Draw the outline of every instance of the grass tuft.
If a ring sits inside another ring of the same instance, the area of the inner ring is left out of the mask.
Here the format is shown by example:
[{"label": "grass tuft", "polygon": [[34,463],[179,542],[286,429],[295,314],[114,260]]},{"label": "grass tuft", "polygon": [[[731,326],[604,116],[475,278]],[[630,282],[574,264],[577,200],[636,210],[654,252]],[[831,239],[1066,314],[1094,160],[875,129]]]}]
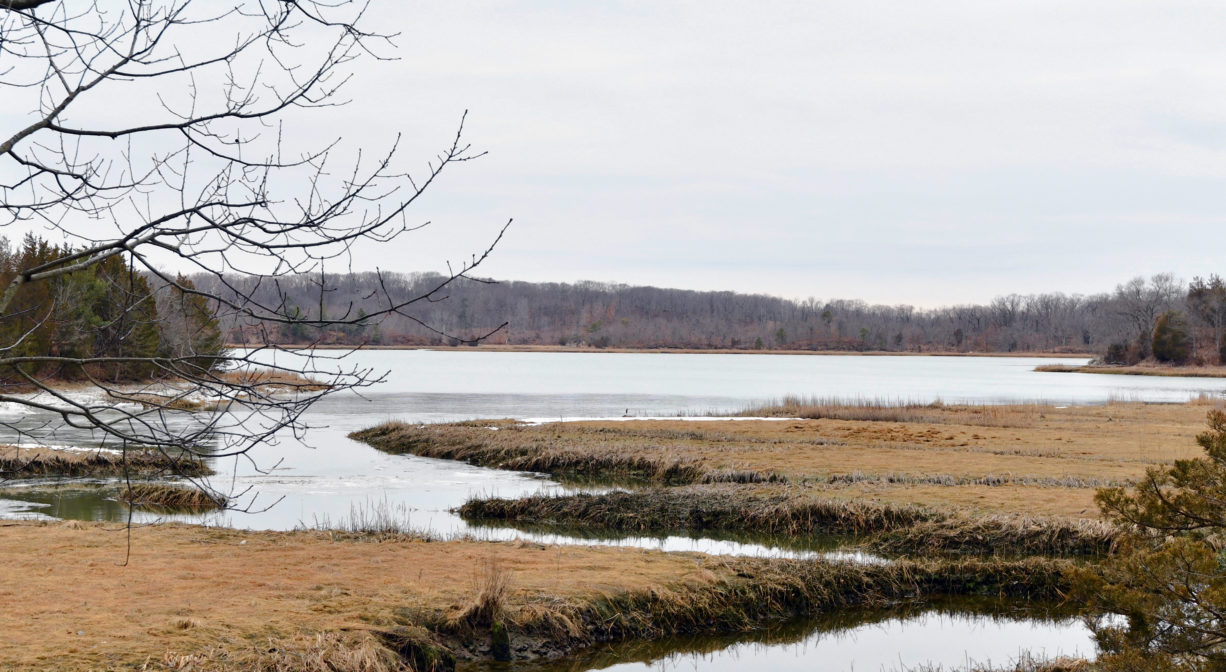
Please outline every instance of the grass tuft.
[{"label": "grass tuft", "polygon": [[202,459],[192,457],[171,458],[157,451],[129,450],[126,457],[120,454],[100,451],[91,453],[69,452],[38,448],[0,447],[0,479],[61,478],[114,478],[125,476],[146,479],[170,475],[193,477],[210,475],[214,472]]},{"label": "grass tuft", "polygon": [[860,536],[863,548],[894,554],[1008,555],[1101,556],[1113,549],[1120,532],[1113,526],[1099,521],[1009,516],[963,517],[917,507],[775,495],[756,495],[736,489],[691,488],[660,488],[628,492],[617,491],[598,494],[539,495],[517,499],[490,498],[469,500],[458,511],[465,519],[511,521],[517,523],[629,533],[690,533],[704,531],[818,538],[830,535]]},{"label": "grass tuft", "polygon": [[1028,427],[1038,420],[1046,406],[1039,404],[992,405],[988,404],[964,405],[948,405],[938,401],[924,404],[916,403],[891,404],[881,400],[849,400],[812,397],[787,396],[780,400],[740,411],[737,415],[748,417],[785,417],[789,418],[944,424],[955,424],[990,427]]},{"label": "grass tuft", "polygon": [[226,508],[228,500],[224,495],[213,493],[194,487],[156,483],[134,483],[119,493],[118,498],[136,507],[166,511],[198,513]]}]

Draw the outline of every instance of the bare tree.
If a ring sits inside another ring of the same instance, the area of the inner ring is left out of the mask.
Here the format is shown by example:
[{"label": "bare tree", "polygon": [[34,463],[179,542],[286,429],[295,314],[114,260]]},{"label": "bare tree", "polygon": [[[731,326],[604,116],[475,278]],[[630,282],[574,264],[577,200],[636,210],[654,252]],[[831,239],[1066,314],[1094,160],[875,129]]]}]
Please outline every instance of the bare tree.
[{"label": "bare tree", "polygon": [[[301,383],[296,394],[273,393],[253,371],[269,367],[273,354],[261,341],[235,352],[194,352],[186,339],[157,355],[127,355],[104,349],[68,354],[31,342],[37,326],[50,321],[57,301],[75,300],[60,289],[67,280],[119,261],[130,273],[107,276],[112,285],[141,279],[182,305],[208,305],[220,319],[324,329],[393,315],[415,320],[414,306],[441,299],[448,286],[480,265],[500,237],[413,297],[389,295],[378,272],[370,278],[365,313],[305,314],[288,307],[278,281],[322,273],[324,262],[344,268],[359,241],[390,242],[422,225],[409,220],[406,212],[446,167],[478,157],[462,139],[463,117],[454,138],[418,173],[401,167],[395,139],[374,155],[347,148],[339,139],[308,147],[293,125],[310,109],[342,105],[344,85],[362,59],[385,59],[391,38],[364,29],[365,5],[311,0],[245,0],[225,4],[187,0],[133,0],[123,3],[0,0],[0,225],[14,232],[33,231],[64,241],[60,252],[17,267],[0,290],[0,326],[30,324],[0,344],[0,400],[55,415],[56,421],[35,427],[6,423],[24,441],[47,441],[64,427],[92,430],[103,444],[159,450],[170,468],[201,456],[243,455],[287,428],[302,431],[301,413],[323,394],[372,384],[380,375],[308,352],[281,366],[328,384],[324,391]],[[149,328],[150,293],[130,292],[104,324],[120,343]],[[69,369],[94,389],[95,396],[66,394],[54,378]],[[98,372],[134,362],[143,366],[141,379],[116,382]],[[187,417],[173,411],[189,398],[213,401],[219,411]],[[180,274],[207,275],[227,291],[203,290]],[[41,286],[43,300],[21,306],[21,296]]]},{"label": "bare tree", "polygon": [[1220,276],[1213,274],[1207,281],[1199,277],[1195,277],[1189,287],[1186,299],[1188,307],[1193,315],[1209,327],[1213,336],[1214,348],[1214,356],[1218,357],[1220,363],[1226,363],[1226,358],[1222,358],[1223,348],[1223,332],[1226,328],[1226,285]]},{"label": "bare tree", "polygon": [[1154,327],[1160,315],[1172,309],[1176,302],[1184,294],[1183,283],[1169,273],[1160,273],[1152,276],[1148,282],[1142,277],[1136,277],[1126,283],[1117,286],[1114,296],[1118,312],[1129,321],[1142,356],[1148,355],[1152,345]]}]

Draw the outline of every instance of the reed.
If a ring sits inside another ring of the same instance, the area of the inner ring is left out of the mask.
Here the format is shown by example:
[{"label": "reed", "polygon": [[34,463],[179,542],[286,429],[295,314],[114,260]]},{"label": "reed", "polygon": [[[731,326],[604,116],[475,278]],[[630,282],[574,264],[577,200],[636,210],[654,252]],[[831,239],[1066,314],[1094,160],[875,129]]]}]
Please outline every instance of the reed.
[{"label": "reed", "polygon": [[1031,427],[1047,407],[1040,404],[993,405],[989,404],[948,405],[940,401],[928,403],[893,403],[879,399],[866,399],[852,400],[811,397],[787,396],[779,400],[741,410],[737,415],[748,417],[786,417],[791,418],[941,424],[954,424],[991,427]]},{"label": "reed", "polygon": [[164,655],[161,661],[163,668],[185,672],[203,670],[214,672],[298,672],[302,670],[326,670],[332,672],[408,672],[454,670],[454,658],[450,658],[450,665],[414,665],[414,662],[425,663],[432,661],[421,653],[427,645],[418,645],[420,639],[406,636],[396,649],[374,632],[360,632],[324,633],[266,640],[247,644],[217,644],[197,653],[186,655],[170,652]]},{"label": "reed", "polygon": [[733,488],[717,489],[709,488],[672,488],[598,494],[540,495],[518,499],[489,498],[469,500],[458,510],[462,517],[472,520],[495,520],[558,527],[576,527],[616,532],[684,533],[702,531],[805,537],[848,535],[859,537],[861,546],[874,551],[903,555],[943,554],[962,555],[1042,555],[1059,557],[1104,555],[1114,548],[1120,530],[1100,521],[1014,516],[971,517],[938,512],[918,507],[796,497],[755,495]]},{"label": "reed", "polygon": [[1002,555],[1015,556],[1038,555],[1062,557],[1102,557],[1114,551],[1122,532],[1114,525],[1098,520],[1072,520],[1018,516],[989,516],[924,523],[871,536],[865,545],[878,552],[917,555],[936,553],[967,555]]},{"label": "reed", "polygon": [[226,508],[228,501],[226,496],[216,493],[206,492],[200,488],[159,483],[132,483],[118,494],[118,498],[134,506],[159,510],[197,513]]},{"label": "reed", "polygon": [[[511,641],[519,656],[563,654],[598,643],[636,639],[655,639],[676,635],[743,632],[790,620],[846,609],[879,608],[950,596],[984,596],[1042,600],[1057,599],[1067,587],[1068,562],[1048,559],[899,562],[887,565],[858,565],[820,561],[738,558],[713,558],[706,560],[702,579],[640,591],[602,591],[585,597],[529,602],[510,614]],[[479,657],[483,650],[471,639],[446,641],[465,657]]]},{"label": "reed", "polygon": [[271,389],[282,389],[298,391],[320,391],[331,389],[332,385],[305,376],[296,372],[279,369],[249,369],[249,370],[213,372],[209,374],[222,382],[233,385]]},{"label": "reed", "polygon": [[1085,365],[1081,366],[1059,365],[1042,365],[1034,367],[1036,372],[1087,373],[1117,375],[1126,375],[1171,377],[1226,378],[1226,366],[1174,366],[1154,365],[1144,366],[1136,365],[1132,366],[1114,365]]},{"label": "reed", "polygon": [[1087,488],[1120,487],[1128,482],[1117,479],[1085,478],[1072,476],[1056,477],[1043,477],[1007,474],[991,474],[980,476],[953,475],[947,474],[921,474],[891,473],[881,474],[856,472],[829,475],[824,481],[830,484],[848,484],[871,483],[918,485],[935,485],[951,487],[958,487],[970,485],[1000,486],[1011,485],[1070,488]]},{"label": "reed", "polygon": [[174,474],[187,477],[197,477],[210,475],[214,472],[204,461],[193,457],[169,458],[161,453],[152,451],[128,451],[127,455],[106,452],[82,453],[58,453],[48,450],[34,450],[14,449],[4,451],[0,456],[0,478],[11,479],[50,478],[54,477],[71,478],[115,478],[124,476],[146,479]]},{"label": "reed", "polygon": [[616,491],[601,494],[539,495],[516,499],[491,498],[469,500],[458,511],[464,518],[512,520],[542,524],[582,525],[617,531],[641,531],[664,532],[691,530],[716,530],[734,532],[753,532],[766,535],[815,535],[846,534],[861,535],[943,519],[940,514],[920,507],[883,505],[849,501],[792,498],[780,495],[757,496],[729,488],[655,488],[630,492]]},{"label": "reed", "polygon": [[350,438],[364,442],[383,452],[462,461],[474,465],[506,470],[542,472],[561,478],[596,478],[612,482],[678,485],[701,483],[748,483],[781,482],[785,480],[781,475],[750,470],[710,469],[698,460],[676,456],[671,449],[654,446],[635,446],[656,456],[623,454],[599,440],[611,433],[604,428],[586,430],[594,439],[589,443],[582,441],[583,436],[562,445],[551,436],[510,421],[494,421],[478,423],[454,423],[442,425],[415,425],[393,422],[349,434]]}]

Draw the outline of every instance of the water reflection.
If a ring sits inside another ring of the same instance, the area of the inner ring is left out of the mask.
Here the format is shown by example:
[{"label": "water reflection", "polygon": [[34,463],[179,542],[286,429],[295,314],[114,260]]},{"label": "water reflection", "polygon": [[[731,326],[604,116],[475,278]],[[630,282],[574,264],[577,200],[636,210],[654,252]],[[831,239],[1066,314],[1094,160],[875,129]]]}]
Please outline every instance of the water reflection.
[{"label": "water reflection", "polygon": [[461,665],[462,672],[585,672],[589,670],[612,670],[623,672],[642,670],[739,670],[751,665],[756,669],[856,671],[897,670],[926,665],[952,670],[981,665],[1005,668],[1026,654],[1039,659],[1069,656],[1094,659],[1095,649],[1089,632],[1073,611],[1066,607],[990,601],[958,600],[920,606],[902,606],[887,610],[847,610],[817,618],[734,635],[676,637],[652,641],[631,641],[598,646],[561,661]]},{"label": "water reflection", "polygon": [[854,545],[856,540],[850,536],[828,535],[784,536],[760,535],[729,531],[694,531],[688,534],[650,534],[634,535],[592,528],[537,524],[515,521],[467,520],[475,536],[482,539],[487,531],[501,536],[508,530],[518,531],[519,537],[546,544],[582,544],[612,546],[631,546],[671,552],[683,551],[722,555],[803,559],[816,559],[876,564],[890,562],[886,558],[869,553],[847,548]]}]

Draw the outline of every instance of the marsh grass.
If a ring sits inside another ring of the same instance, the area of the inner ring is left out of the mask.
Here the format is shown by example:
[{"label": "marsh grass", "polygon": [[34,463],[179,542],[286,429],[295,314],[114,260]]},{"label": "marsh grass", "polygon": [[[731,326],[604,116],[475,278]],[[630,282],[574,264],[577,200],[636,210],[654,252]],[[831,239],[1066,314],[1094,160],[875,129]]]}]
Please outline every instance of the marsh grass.
[{"label": "marsh grass", "polygon": [[200,513],[215,510],[224,509],[228,503],[227,497],[218,493],[207,492],[196,487],[158,483],[133,483],[118,493],[118,499],[135,507],[174,512]]},{"label": "marsh grass", "polygon": [[654,488],[630,492],[616,491],[600,494],[538,495],[515,499],[490,498],[469,500],[458,511],[463,518],[513,520],[543,524],[572,524],[629,532],[669,532],[691,530],[717,530],[787,536],[844,534],[861,535],[943,519],[940,514],[920,507],[880,505],[861,502],[789,498],[785,496],[755,496],[728,489],[694,488]]},{"label": "marsh grass", "polygon": [[[391,648],[373,632],[322,633],[284,638],[273,638],[249,645],[229,644],[217,644],[197,653],[185,655],[169,651],[160,661],[167,669],[185,672],[203,670],[214,672],[299,672],[303,670],[326,670],[330,672],[410,672],[432,668],[412,667],[402,653]],[[454,669],[454,659],[451,668],[439,666],[434,669]]]},{"label": "marsh grass", "polygon": [[292,371],[275,369],[253,369],[238,371],[223,371],[211,373],[221,382],[248,387],[256,387],[272,389],[278,388],[297,391],[323,391],[332,388],[330,384],[309,378],[301,374]]},{"label": "marsh grass", "polygon": [[934,665],[904,666],[896,668],[899,672],[1091,672],[1094,668],[1093,663],[1084,659],[1061,656],[1054,657],[1036,656],[1029,652],[1022,652],[1017,659],[1002,667],[998,666],[977,664],[949,667]]},{"label": "marsh grass", "polygon": [[[334,541],[357,541],[388,542],[412,540],[423,541],[444,541],[441,537],[413,526],[408,506],[402,502],[393,504],[385,499],[351,504],[347,516],[335,519],[326,514],[313,516],[311,524],[301,522],[294,528],[298,531],[311,531],[325,534]],[[463,535],[457,535],[454,539],[461,539]]]},{"label": "marsh grass", "polygon": [[935,485],[951,487],[959,487],[971,485],[979,485],[993,487],[1011,485],[1068,488],[1087,488],[1118,487],[1124,485],[1126,481],[1115,479],[1085,478],[1072,476],[1054,477],[1045,477],[1007,474],[974,476],[943,474],[867,473],[857,471],[849,473],[832,474],[825,479],[826,484],[850,484],[871,483],[917,485]]},{"label": "marsh grass", "polygon": [[1164,366],[1156,365],[1142,366],[1104,365],[1106,364],[1077,366],[1071,365],[1053,365],[1035,366],[1035,372],[1087,373],[1117,375],[1130,375],[1166,377],[1226,378],[1226,366]]},{"label": "marsh grass", "polygon": [[688,488],[671,488],[597,494],[540,495],[517,499],[471,499],[458,510],[462,517],[472,520],[497,520],[560,527],[577,527],[625,533],[692,533],[704,531],[818,538],[834,535],[851,535],[863,549],[898,555],[939,554],[1018,557],[1036,554],[1057,557],[1103,556],[1113,548],[1120,534],[1116,527],[1099,521],[1017,516],[964,517],[917,507],[782,496],[758,496],[737,491]]},{"label": "marsh grass", "polygon": [[506,470],[548,473],[558,478],[579,479],[598,479],[613,483],[681,485],[700,483],[761,483],[786,481],[782,475],[741,469],[710,469],[699,460],[682,456],[665,444],[652,443],[653,436],[621,437],[652,456],[630,454],[608,449],[607,440],[617,432],[608,428],[581,428],[579,434],[560,441],[531,427],[508,421],[490,421],[477,423],[453,423],[442,425],[415,425],[393,422],[349,434],[350,438],[364,442],[383,452],[462,461],[474,465]]},{"label": "marsh grass", "polygon": [[948,405],[938,400],[930,403],[893,403],[879,399],[864,399],[850,400],[815,397],[786,396],[779,400],[741,410],[736,415],[748,417],[785,417],[790,418],[940,424],[953,424],[992,427],[1028,427],[1033,425],[1048,407],[1042,404],[1024,404],[994,405],[990,404]]},{"label": "marsh grass", "polygon": [[515,628],[526,637],[555,643],[569,651],[602,642],[659,638],[683,634],[743,632],[786,621],[847,609],[873,609],[950,596],[986,596],[1046,600],[1057,599],[1067,587],[1068,562],[1048,559],[900,562],[887,565],[859,565],[814,561],[712,558],[700,577],[687,583],[640,591],[597,591],[587,598],[528,603],[511,617]]},{"label": "marsh grass", "polygon": [[150,408],[190,412],[213,412],[225,409],[228,404],[214,400],[204,400],[191,398],[180,394],[162,394],[145,393],[141,394],[114,394],[115,400],[134,402]]},{"label": "marsh grass", "polygon": [[107,452],[78,453],[60,452],[52,450],[9,447],[0,449],[0,478],[7,479],[48,478],[54,477],[73,478],[114,478],[125,476],[142,479],[153,478],[170,474],[192,477],[211,475],[213,471],[202,459],[184,456],[174,461],[158,451],[128,450],[126,457],[120,454]]},{"label": "marsh grass", "polygon": [[474,600],[447,618],[446,628],[452,632],[470,631],[477,628],[489,628],[503,621],[511,582],[511,574],[496,557],[491,556],[485,559],[473,580]]}]

